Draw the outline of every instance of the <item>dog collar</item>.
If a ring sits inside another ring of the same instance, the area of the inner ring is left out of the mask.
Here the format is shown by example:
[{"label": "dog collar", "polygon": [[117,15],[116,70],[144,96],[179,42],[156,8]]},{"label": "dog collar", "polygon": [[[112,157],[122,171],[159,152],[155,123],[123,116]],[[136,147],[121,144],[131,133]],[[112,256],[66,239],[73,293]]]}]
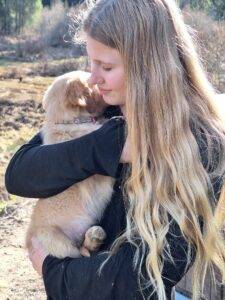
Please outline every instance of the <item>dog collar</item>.
[{"label": "dog collar", "polygon": [[77,117],[72,120],[74,121],[66,121],[54,123],[57,125],[61,124],[65,125],[70,124],[75,124],[80,125],[78,124],[92,123],[96,123],[97,119],[98,118],[94,117],[90,116],[91,117]]}]

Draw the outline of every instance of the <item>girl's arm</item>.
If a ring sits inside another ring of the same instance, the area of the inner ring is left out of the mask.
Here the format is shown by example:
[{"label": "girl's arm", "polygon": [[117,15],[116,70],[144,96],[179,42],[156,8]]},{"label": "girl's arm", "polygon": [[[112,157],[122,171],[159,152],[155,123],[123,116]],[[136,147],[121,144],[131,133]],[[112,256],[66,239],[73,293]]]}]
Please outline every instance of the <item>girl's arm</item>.
[{"label": "girl's arm", "polygon": [[122,118],[114,118],[105,123],[101,128],[91,133],[74,140],[51,145],[42,145],[42,140],[40,132],[30,142],[22,146],[15,154],[11,160],[6,171],[5,178],[5,184],[9,193],[24,197],[43,198],[52,196],[63,191],[73,184],[77,182],[81,181],[94,174],[106,175],[116,177],[119,165],[120,158],[124,143],[124,122]]},{"label": "girl's arm", "polygon": [[[71,299],[100,300],[106,300],[111,299],[122,300],[126,299],[133,300],[143,299],[139,290],[138,283],[138,271],[133,269],[134,248],[131,244],[126,243],[120,247],[117,253],[113,255],[103,268],[100,277],[98,271],[101,265],[107,257],[107,254],[103,253],[97,255],[90,258],[85,257],[73,259],[71,258],[59,259],[49,256],[45,258],[43,266],[43,276],[46,292],[49,299],[56,300]],[[173,286],[177,284],[188,270],[192,264],[187,265],[187,254],[188,250],[187,243],[181,233],[178,226],[175,222],[171,222],[170,231],[166,236],[171,248],[171,253],[174,263],[168,258],[165,260],[162,274],[164,283],[168,298],[170,300],[170,294]],[[152,286],[143,291],[146,299],[152,292]],[[194,251],[192,248],[192,256],[194,259]],[[150,299],[156,299],[154,297]]]}]

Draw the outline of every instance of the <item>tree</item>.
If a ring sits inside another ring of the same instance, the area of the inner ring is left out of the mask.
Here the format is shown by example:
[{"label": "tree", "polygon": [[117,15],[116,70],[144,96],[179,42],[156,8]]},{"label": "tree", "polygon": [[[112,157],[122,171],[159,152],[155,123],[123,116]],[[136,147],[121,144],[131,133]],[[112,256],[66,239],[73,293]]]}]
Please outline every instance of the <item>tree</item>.
[{"label": "tree", "polygon": [[17,34],[21,33],[25,25],[30,24],[35,21],[42,8],[42,1],[40,0],[32,0],[34,1],[26,0],[0,0],[0,31],[1,33],[6,35],[13,34]]},{"label": "tree", "polygon": [[44,8],[44,6],[49,6],[50,8],[51,4],[51,0],[42,0],[42,4]]},{"label": "tree", "polygon": [[223,0],[212,0],[212,13],[215,13],[215,17],[218,19],[224,19],[225,17],[225,1]]},{"label": "tree", "polygon": [[[64,4],[68,4],[69,7],[82,3],[85,0],[61,0]],[[45,6],[49,6],[49,7],[57,0],[42,0],[42,5]]]},{"label": "tree", "polygon": [[69,6],[73,6],[79,4],[80,4],[85,0],[67,0],[67,2]]},{"label": "tree", "polygon": [[11,14],[11,6],[9,2],[10,1],[4,0],[0,0],[0,32],[3,34],[10,34],[11,30],[12,17]]},{"label": "tree", "polygon": [[184,9],[189,3],[190,5],[190,0],[180,0],[179,3],[181,9]]},{"label": "tree", "polygon": [[212,4],[212,1],[210,0],[191,0],[190,3],[191,8],[201,10],[209,11],[210,8]]},{"label": "tree", "polygon": [[225,1],[223,0],[178,0],[181,10],[182,9],[188,5],[190,5],[191,8],[195,10],[202,10],[206,12],[217,20],[225,18]]}]

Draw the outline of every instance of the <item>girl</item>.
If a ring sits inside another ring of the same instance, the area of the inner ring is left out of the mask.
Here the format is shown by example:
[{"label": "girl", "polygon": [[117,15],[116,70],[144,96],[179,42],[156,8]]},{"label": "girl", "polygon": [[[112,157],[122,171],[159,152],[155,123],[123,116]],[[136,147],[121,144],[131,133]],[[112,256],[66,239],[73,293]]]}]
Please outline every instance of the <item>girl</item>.
[{"label": "girl", "polygon": [[[35,240],[30,255],[34,267],[43,277],[49,299],[158,299],[170,299],[172,287],[176,284],[193,264],[193,299],[199,299],[207,267],[215,264],[225,280],[225,246],[224,239],[215,222],[213,216],[222,185],[222,176],[225,171],[225,139],[220,122],[213,105],[215,94],[200,65],[194,46],[176,5],[172,0],[98,0],[81,23],[86,36],[87,50],[91,65],[91,74],[90,83],[97,85],[107,104],[120,107],[124,117],[109,120],[101,129],[79,139],[57,145],[43,146],[40,134],[35,137],[17,152],[10,163],[6,175],[6,185],[9,192],[28,197],[48,197],[62,191],[74,183],[96,173],[117,177],[114,195],[100,223],[107,233],[107,240],[101,250],[110,250],[88,258],[70,259],[59,260],[44,253],[42,246]],[[123,165],[122,171],[119,161],[128,163]],[[126,143],[124,147],[124,132],[126,132]],[[98,271],[101,266],[100,276]]]}]

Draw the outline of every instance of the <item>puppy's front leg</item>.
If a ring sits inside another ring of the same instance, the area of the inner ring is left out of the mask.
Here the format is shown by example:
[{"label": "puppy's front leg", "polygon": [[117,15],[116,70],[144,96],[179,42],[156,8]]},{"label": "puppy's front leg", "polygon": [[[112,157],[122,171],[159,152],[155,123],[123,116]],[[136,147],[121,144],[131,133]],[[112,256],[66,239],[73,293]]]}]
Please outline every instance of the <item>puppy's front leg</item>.
[{"label": "puppy's front leg", "polygon": [[97,251],[102,244],[106,237],[106,234],[103,228],[99,226],[92,226],[86,231],[85,236],[84,242],[82,246],[82,248],[85,248],[89,250],[90,251]]}]

